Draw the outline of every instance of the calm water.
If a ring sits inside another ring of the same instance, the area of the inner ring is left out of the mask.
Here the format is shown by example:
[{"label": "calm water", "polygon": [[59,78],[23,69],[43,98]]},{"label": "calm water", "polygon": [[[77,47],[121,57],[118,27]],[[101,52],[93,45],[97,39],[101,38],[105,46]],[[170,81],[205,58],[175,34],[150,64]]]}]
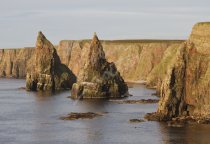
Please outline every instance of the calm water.
[{"label": "calm water", "polygon": [[[39,93],[27,92],[18,88],[25,86],[25,80],[16,80],[0,79],[0,144],[139,144],[143,143],[150,144],[198,144],[206,144],[210,143],[210,125],[191,126],[180,128],[172,128],[163,123],[153,122],[147,122],[134,124],[128,123],[129,119],[136,118],[143,118],[144,114],[148,112],[152,112],[156,110],[158,104],[136,104],[132,105],[126,104],[117,104],[107,101],[74,101],[66,97],[71,96],[69,91],[54,94],[46,93]],[[58,118],[63,116],[71,112],[109,112],[103,116],[90,120],[63,121]],[[133,87],[129,89],[134,96],[128,99],[157,98],[151,95],[155,90],[150,90],[141,85],[133,85]]]}]

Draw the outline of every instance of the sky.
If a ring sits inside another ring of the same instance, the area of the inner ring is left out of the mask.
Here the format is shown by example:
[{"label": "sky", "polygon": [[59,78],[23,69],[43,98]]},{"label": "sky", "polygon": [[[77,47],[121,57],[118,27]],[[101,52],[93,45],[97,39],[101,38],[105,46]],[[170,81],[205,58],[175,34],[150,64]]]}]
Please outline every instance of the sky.
[{"label": "sky", "polygon": [[49,40],[54,44],[58,44],[60,40],[69,40],[88,39],[92,38],[93,33],[96,31],[100,39],[181,39],[187,39],[191,31],[193,25],[198,22],[205,21],[210,21],[210,0],[0,0],[0,48],[13,48],[34,46],[38,31],[42,31]]}]

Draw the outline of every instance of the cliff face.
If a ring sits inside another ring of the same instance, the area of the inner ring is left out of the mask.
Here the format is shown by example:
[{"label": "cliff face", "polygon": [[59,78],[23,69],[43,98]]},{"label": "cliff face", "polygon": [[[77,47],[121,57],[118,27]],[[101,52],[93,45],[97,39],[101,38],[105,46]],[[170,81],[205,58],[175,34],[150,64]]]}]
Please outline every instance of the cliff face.
[{"label": "cliff face", "polygon": [[75,77],[69,69],[65,65],[61,64],[60,58],[57,54],[56,50],[49,40],[48,41],[44,35],[40,31],[37,38],[37,39],[35,51],[35,59],[34,57],[29,60],[31,62],[30,65],[28,65],[26,81],[26,88],[33,91],[40,90],[51,90],[66,89],[71,88],[72,84],[76,81]]},{"label": "cliff face", "polygon": [[[173,50],[179,46],[183,41],[157,40],[121,40],[117,41],[101,41],[102,46],[103,46],[107,61],[110,62],[115,62],[116,66],[118,70],[121,74],[125,81],[137,81],[146,80],[148,76],[153,70],[154,67],[159,64],[162,59],[165,55],[169,48]],[[0,72],[1,76],[9,77],[22,78],[26,78],[26,66],[28,70],[33,68],[31,65],[35,58],[35,48],[24,48],[22,49],[0,50]],[[77,77],[79,73],[79,68],[81,64],[84,64],[84,59],[85,55],[82,53],[82,49],[89,48],[90,46],[90,40],[73,41],[69,40],[64,40],[59,43],[59,45],[56,49],[62,63],[66,65]],[[154,79],[155,84],[156,84],[156,79]]]},{"label": "cliff face", "polygon": [[0,77],[9,77],[24,78],[26,75],[26,66],[28,65],[29,59],[31,59],[33,57],[34,53],[34,49],[32,48],[23,48],[21,49],[6,49],[8,50],[1,49],[0,52]]},{"label": "cliff face", "polygon": [[160,94],[161,86],[162,84],[164,79],[167,74],[169,68],[170,69],[172,66],[174,62],[175,64],[176,58],[176,56],[180,49],[181,44],[178,45],[172,45],[167,48],[164,52],[163,56],[160,62],[155,65],[151,72],[148,75],[146,79],[147,83],[147,86],[151,87],[156,88],[158,94],[159,92]]},{"label": "cliff face", "polygon": [[[122,76],[126,81],[137,81],[146,80],[147,77],[156,65],[160,62],[163,57],[166,50],[171,47],[176,48],[184,41],[161,41],[155,40],[157,41],[149,40],[121,40],[119,41],[101,41],[106,57],[107,61],[115,63],[118,70]],[[61,58],[61,61],[65,64],[72,70],[75,75],[78,75],[80,66],[82,63],[84,66],[84,61],[86,54],[82,53],[82,49],[86,49],[90,47],[90,40],[85,40],[81,41],[61,41],[57,49],[58,54]]]},{"label": "cliff face", "polygon": [[168,71],[167,69],[166,75],[162,82],[160,93],[161,97],[158,109],[157,114],[165,118],[170,119],[174,117],[190,115],[191,116],[197,116],[206,117],[210,115],[210,54],[210,23],[199,23],[194,26],[191,34],[189,40],[185,42],[182,46],[179,47],[172,61],[168,66]]}]

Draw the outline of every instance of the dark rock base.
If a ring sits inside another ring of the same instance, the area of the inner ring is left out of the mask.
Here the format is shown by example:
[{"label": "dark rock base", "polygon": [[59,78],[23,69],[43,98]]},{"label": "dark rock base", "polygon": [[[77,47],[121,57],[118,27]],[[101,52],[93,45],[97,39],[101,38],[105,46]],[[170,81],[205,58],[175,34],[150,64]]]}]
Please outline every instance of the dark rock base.
[{"label": "dark rock base", "polygon": [[109,101],[114,102],[118,104],[149,104],[152,103],[150,104],[154,103],[158,103],[159,101],[160,100],[152,99],[142,99],[140,100],[111,100]]},{"label": "dark rock base", "polygon": [[149,121],[168,121],[171,119],[167,117],[162,114],[155,112],[153,113],[148,113],[143,117]]},{"label": "dark rock base", "polygon": [[174,118],[169,118],[165,116],[162,114],[155,112],[153,113],[148,113],[143,117],[149,121],[158,121],[167,122],[168,124],[168,126],[175,127],[182,127],[186,125],[193,124],[210,124],[210,117],[206,117],[194,116],[181,116]]}]

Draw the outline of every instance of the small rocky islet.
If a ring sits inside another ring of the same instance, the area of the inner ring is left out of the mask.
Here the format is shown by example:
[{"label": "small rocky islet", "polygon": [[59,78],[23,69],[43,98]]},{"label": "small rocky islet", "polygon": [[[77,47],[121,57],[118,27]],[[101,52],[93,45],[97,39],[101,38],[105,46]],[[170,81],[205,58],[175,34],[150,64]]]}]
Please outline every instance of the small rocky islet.
[{"label": "small rocky islet", "polygon": [[61,120],[71,120],[86,119],[91,119],[101,116],[103,116],[103,114],[99,113],[88,112],[84,113],[79,113],[73,112],[71,113],[70,113],[66,116],[60,117]]},{"label": "small rocky islet", "polygon": [[[174,41],[169,44],[163,41],[153,41],[152,43],[167,45],[158,50],[154,48],[148,49],[141,48],[135,43],[134,47],[139,47],[133,50],[129,51],[122,49],[120,50],[123,56],[126,56],[126,61],[121,58],[117,50],[110,50],[108,47],[110,43],[115,47],[120,41],[107,43],[100,42],[96,34],[91,41],[83,41],[77,42],[77,46],[74,50],[71,46],[71,52],[67,53],[69,61],[64,62],[60,48],[66,44],[68,48],[72,43],[63,41],[58,48],[51,44],[41,32],[38,34],[35,51],[29,48],[18,50],[0,50],[0,74],[4,77],[12,76],[17,78],[26,76],[26,89],[34,91],[52,91],[66,89],[71,89],[72,98],[122,98],[128,96],[128,87],[125,81],[139,80],[140,78],[147,81],[146,85],[152,88],[156,88],[160,98],[157,112],[146,114],[144,119],[168,122],[170,127],[177,123],[181,125],[187,123],[202,123],[209,124],[210,110],[210,59],[210,22],[203,22],[195,25],[188,40],[184,41]],[[122,100],[118,103],[140,103],[136,101]],[[24,60],[19,55],[26,56]],[[132,42],[127,42],[121,45],[125,45]],[[141,103],[146,103],[146,101],[141,101]],[[105,52],[103,47],[105,45]],[[144,41],[143,43],[149,43]]]}]

